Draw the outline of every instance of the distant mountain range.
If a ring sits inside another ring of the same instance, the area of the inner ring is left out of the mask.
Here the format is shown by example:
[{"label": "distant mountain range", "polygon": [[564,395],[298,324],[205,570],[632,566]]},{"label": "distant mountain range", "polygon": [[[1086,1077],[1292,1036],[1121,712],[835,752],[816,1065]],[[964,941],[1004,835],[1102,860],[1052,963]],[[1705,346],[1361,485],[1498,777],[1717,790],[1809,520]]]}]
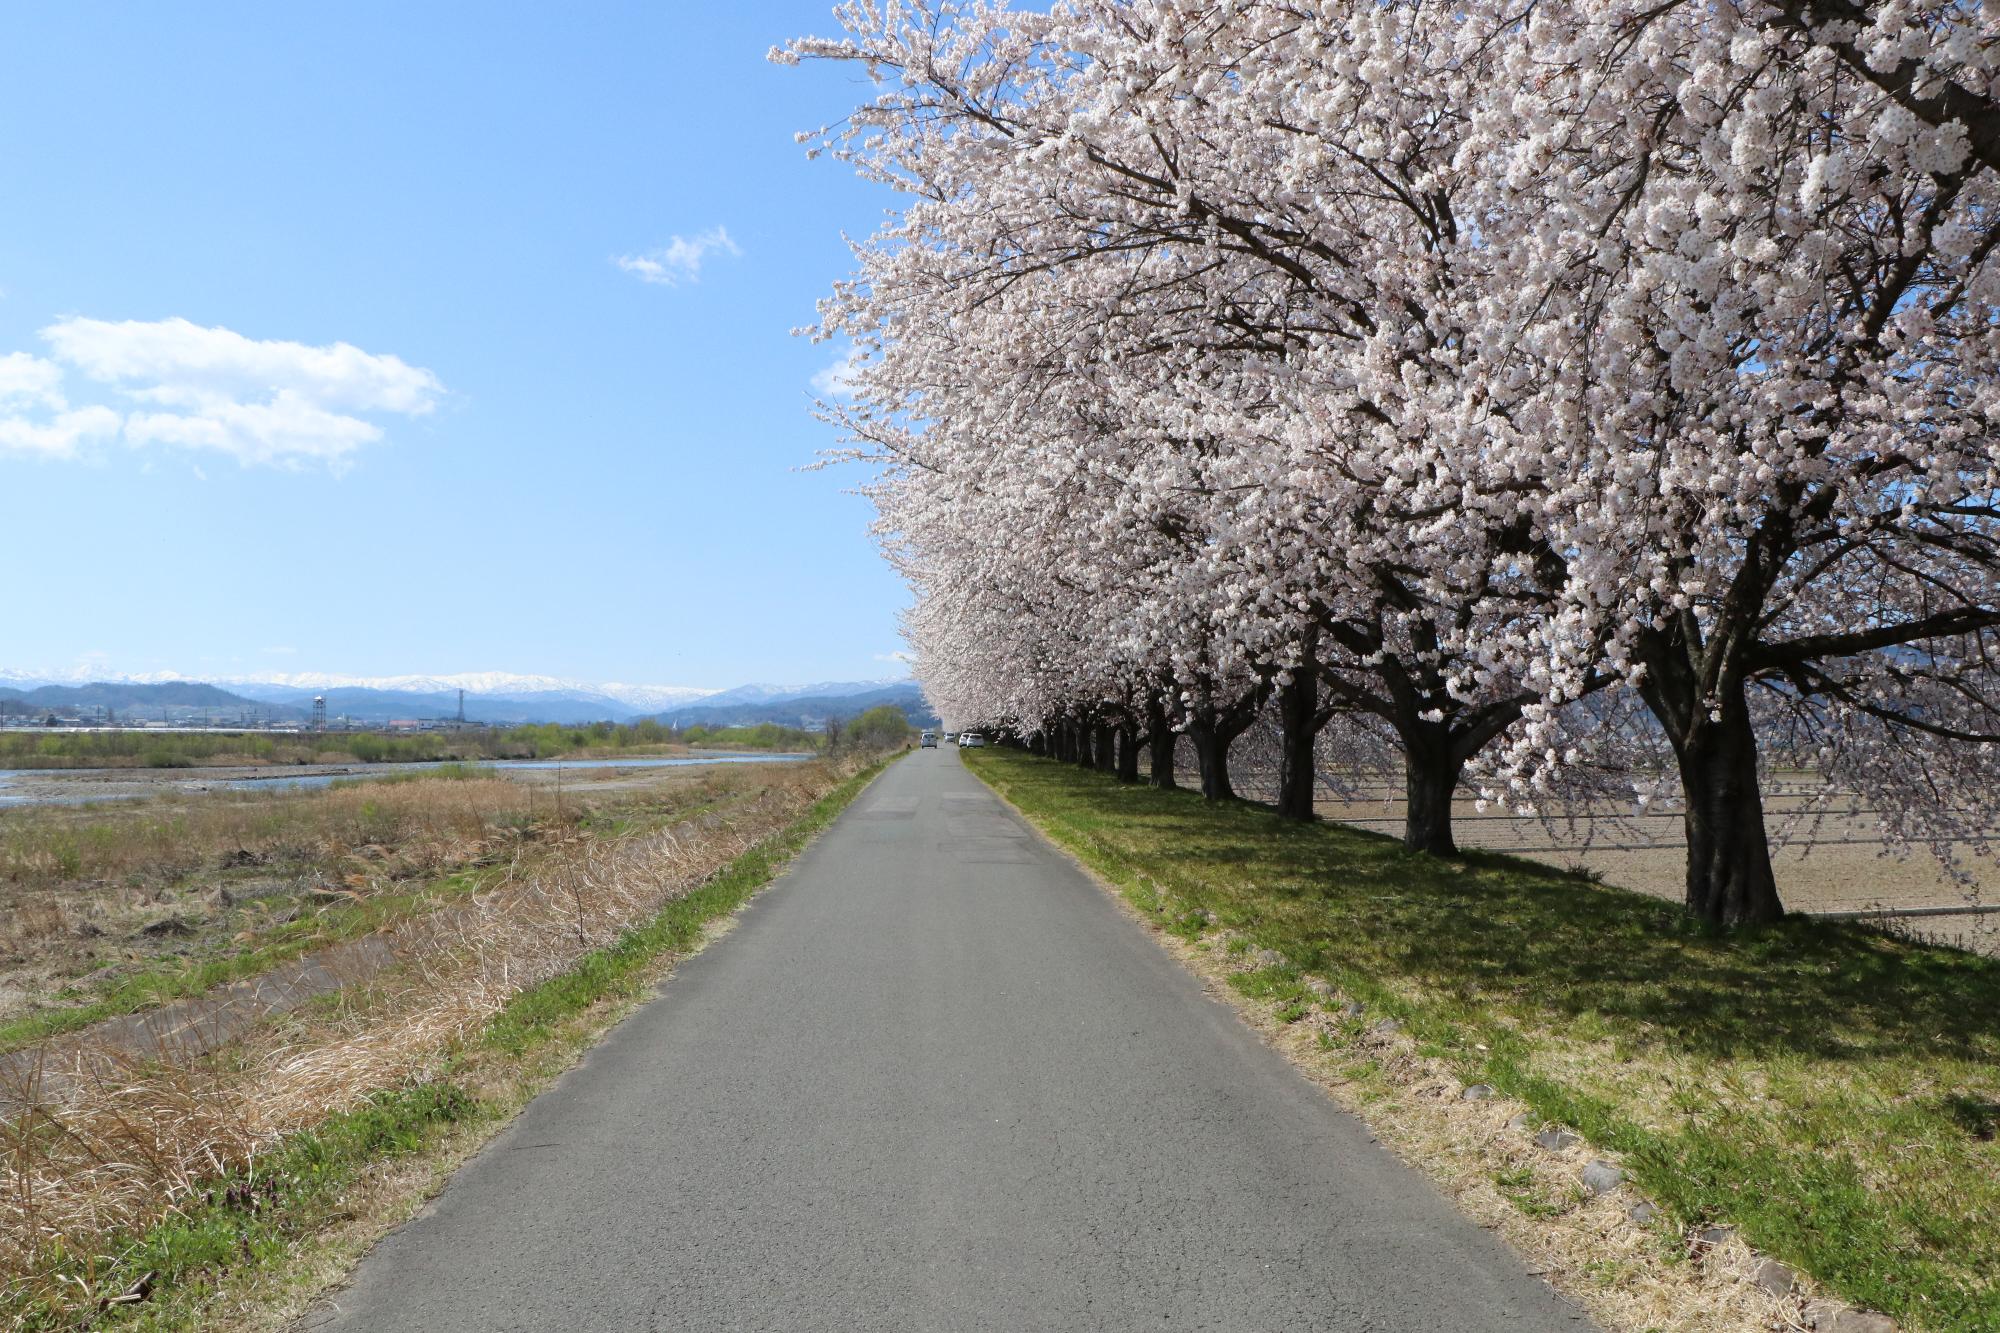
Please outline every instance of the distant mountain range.
[{"label": "distant mountain range", "polygon": [[[0,713],[80,709],[91,710],[109,708],[122,712],[133,710],[214,710],[221,714],[239,710],[249,701],[209,684],[181,681],[152,684],[113,682],[93,682],[77,686],[43,685],[28,689],[0,687]],[[19,708],[4,708],[6,704],[18,704]]]},{"label": "distant mountain range", "polygon": [[[465,689],[467,697],[509,700],[532,699],[567,700],[614,708],[620,715],[640,715],[720,693],[709,689],[670,685],[594,684],[548,676],[494,672],[373,677],[301,672],[246,676],[212,676],[199,679],[249,699],[277,702],[303,698],[309,705],[312,695],[354,690],[414,696],[450,696],[456,702],[456,690]],[[37,673],[0,669],[0,687],[79,686],[90,684],[145,684],[185,683],[194,678],[174,673],[106,674],[85,669],[61,673]]]},{"label": "distant mountain range", "polygon": [[657,714],[661,720],[678,725],[744,725],[770,721],[784,726],[817,727],[830,717],[851,717],[884,704],[900,708],[914,726],[936,726],[939,719],[914,680],[889,683],[823,684],[806,688],[817,693],[783,692],[764,698],[730,699],[738,691],[729,691]]},{"label": "distant mountain range", "polygon": [[95,677],[79,672],[64,677],[0,669],[0,716],[47,712],[97,714],[107,709],[124,720],[237,721],[255,716],[287,721],[309,717],[314,696],[325,697],[328,715],[368,723],[456,716],[462,688],[466,719],[488,724],[629,722],[652,716],[684,725],[771,722],[815,727],[831,716],[851,716],[884,702],[899,706],[920,726],[936,720],[914,681],[821,682],[793,687],[759,683],[721,690],[674,686],[587,683],[547,676],[483,673],[434,676],[362,677],[301,673],[191,681],[165,674]]}]

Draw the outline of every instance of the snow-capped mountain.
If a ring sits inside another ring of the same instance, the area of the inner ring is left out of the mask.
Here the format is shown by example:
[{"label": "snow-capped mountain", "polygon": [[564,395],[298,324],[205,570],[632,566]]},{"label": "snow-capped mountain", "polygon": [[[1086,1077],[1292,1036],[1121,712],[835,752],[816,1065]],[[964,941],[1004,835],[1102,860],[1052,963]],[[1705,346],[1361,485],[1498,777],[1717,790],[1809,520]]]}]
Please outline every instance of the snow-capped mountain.
[{"label": "snow-capped mountain", "polygon": [[614,713],[646,713],[707,698],[718,690],[688,686],[611,683],[598,684],[543,675],[496,672],[472,672],[437,675],[362,676],[320,672],[281,672],[250,675],[206,675],[178,672],[115,673],[85,666],[56,671],[28,671],[0,668],[0,684],[24,688],[92,682],[155,684],[176,681],[198,681],[226,687],[236,694],[261,701],[288,702],[303,693],[333,690],[362,690],[402,694],[453,695],[462,688],[470,699],[530,700],[550,696],[581,703],[600,702],[615,705]]},{"label": "snow-capped mountain", "polygon": [[712,697],[719,691],[691,687],[614,683],[599,684],[596,688],[600,693],[642,713],[649,713]]},{"label": "snow-capped mountain", "polygon": [[859,682],[822,682],[799,686],[785,686],[763,683],[748,684],[717,692],[702,699],[704,704],[716,705],[742,703],[761,704],[811,697],[836,698],[879,691],[903,683],[908,677],[895,677]]},{"label": "snow-capped mountain", "polygon": [[47,685],[73,685],[94,682],[112,682],[136,684],[154,684],[194,679],[185,672],[114,673],[86,664],[74,667],[41,671],[0,668],[0,685],[16,688],[31,688]]},{"label": "snow-capped mountain", "polygon": [[595,690],[588,684],[556,677],[498,672],[472,672],[438,675],[359,676],[335,673],[300,672],[216,677],[217,684],[262,685],[299,689],[356,688],[429,693],[465,689],[470,694],[513,694]]},{"label": "snow-capped mountain", "polygon": [[908,678],[885,682],[845,682],[823,683],[795,691],[779,687],[751,686],[723,692],[673,709],[662,717],[682,725],[703,724],[735,725],[765,722],[812,728],[833,717],[850,717],[882,705],[899,708],[914,725],[935,726],[938,719],[917,682]]},{"label": "snow-capped mountain", "polygon": [[365,690],[409,694],[453,694],[462,688],[472,698],[522,701],[551,697],[577,702],[604,702],[618,706],[616,711],[645,713],[705,698],[717,691],[689,686],[612,683],[597,684],[552,676],[498,672],[470,672],[444,675],[353,676],[328,673],[281,673],[252,677],[219,677],[214,680],[252,698],[289,696],[303,690]]}]

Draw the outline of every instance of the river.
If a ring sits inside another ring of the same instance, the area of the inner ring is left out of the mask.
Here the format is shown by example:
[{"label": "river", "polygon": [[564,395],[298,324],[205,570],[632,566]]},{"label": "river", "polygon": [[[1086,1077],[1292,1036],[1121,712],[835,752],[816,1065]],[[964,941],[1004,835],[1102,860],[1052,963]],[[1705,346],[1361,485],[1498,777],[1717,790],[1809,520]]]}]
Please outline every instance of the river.
[{"label": "river", "polygon": [[[323,787],[338,781],[361,780],[439,767],[452,761],[310,766],[307,772],[222,768],[207,774],[201,769],[152,770],[136,769],[46,769],[0,770],[0,807],[77,804],[103,800],[130,800],[158,794],[262,790],[291,790]],[[688,756],[473,761],[465,766],[494,771],[554,771],[631,770],[754,763],[793,762],[813,757],[807,754],[721,752]]]}]

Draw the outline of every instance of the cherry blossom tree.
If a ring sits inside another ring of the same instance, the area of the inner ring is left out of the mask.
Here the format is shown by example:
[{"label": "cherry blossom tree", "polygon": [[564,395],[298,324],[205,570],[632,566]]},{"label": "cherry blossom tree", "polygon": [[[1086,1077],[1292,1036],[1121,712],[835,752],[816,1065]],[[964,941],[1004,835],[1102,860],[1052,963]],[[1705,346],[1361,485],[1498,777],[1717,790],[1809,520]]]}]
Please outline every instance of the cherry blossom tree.
[{"label": "cherry blossom tree", "polygon": [[[1068,6],[1047,17],[990,8],[847,12],[856,37],[797,49],[899,71],[901,79],[833,141],[868,172],[923,198],[864,258],[868,275],[836,304],[836,327],[862,337],[882,299],[939,303],[963,323],[1027,284],[1086,333],[1093,352],[1122,371],[1114,386],[1090,380],[1098,405],[1171,460],[1157,492],[1129,505],[1166,533],[1192,534],[1179,614],[1160,642],[1211,795],[1227,795],[1226,750],[1274,686],[1287,724],[1280,811],[1310,817],[1313,736],[1336,711],[1356,707],[1388,720],[1406,742],[1411,846],[1450,852],[1450,799],[1465,761],[1507,726],[1533,696],[1495,671],[1454,670],[1432,619],[1439,609],[1461,629],[1515,617],[1520,570],[1494,562],[1509,534],[1406,497],[1404,424],[1433,410],[1411,354],[1453,354],[1422,303],[1441,292],[1437,273],[1412,273],[1405,249],[1364,240],[1416,232],[1438,244],[1455,229],[1443,191],[1384,190],[1384,155],[1416,149],[1379,132],[1406,109],[1374,110],[1375,156],[1347,149],[1332,164],[1313,130],[1269,122],[1294,94],[1285,60],[1246,64],[1243,52],[1316,45],[1325,35],[1279,7],[1243,7],[1231,21],[1208,6]],[[1325,113],[1347,126],[1368,70],[1359,62],[1331,79]],[[1429,559],[1441,518],[1487,551],[1449,566]],[[1087,269],[1072,302],[1044,290],[1054,273]],[[1442,118],[1429,126],[1426,152],[1448,156],[1454,129]],[[914,278],[921,256],[940,248],[957,262]],[[954,367],[978,336],[961,328]],[[1018,312],[995,335],[1017,336]]]},{"label": "cherry blossom tree", "polygon": [[1831,52],[1850,73],[1871,83],[1889,103],[1937,131],[1957,126],[1968,154],[1990,170],[2000,170],[2000,37],[1984,7],[1959,0],[1923,0],[1865,6],[1850,0],[1783,0],[1777,4],[1744,7],[1745,20],[1786,37],[1785,45],[1797,51],[1802,43]]},{"label": "cherry blossom tree", "polygon": [[800,41],[779,55],[857,61],[879,77],[877,98],[814,141],[908,198],[827,305],[822,329],[863,349],[855,403],[827,409],[878,464],[883,539],[919,594],[909,627],[926,683],[951,712],[1049,733],[1059,753],[1131,769],[1142,735],[1159,759],[1171,725],[1193,736],[1207,793],[1229,795],[1228,745],[1272,701],[1281,724],[1281,810],[1310,816],[1315,738],[1344,713],[1388,726],[1404,752],[1410,846],[1450,852],[1450,799],[1469,763],[1492,792],[1537,808],[1585,797],[1632,729],[1590,726],[1597,691],[1637,694],[1672,752],[1686,805],[1689,908],[1731,924],[1780,914],[1758,788],[1766,738],[1836,782],[1879,795],[1891,843],[1926,840],[1942,855],[1985,830],[1995,769],[1996,489],[1995,36],[1978,8],[1951,3],[1545,1],[1529,9],[1239,0],[1069,0],[1041,13],[990,3],[846,4],[844,39]]},{"label": "cherry blossom tree", "polygon": [[[1912,115],[1911,95],[1857,74],[1840,41],[1821,41],[1763,6],[1649,9],[1599,1],[1538,11],[1501,63],[1510,106],[1479,117],[1462,150],[1493,183],[1482,239],[1513,277],[1491,288],[1508,353],[1490,358],[1462,416],[1493,475],[1532,477],[1519,509],[1569,574],[1541,641],[1553,705],[1590,674],[1614,670],[1641,693],[1674,748],[1686,803],[1689,908],[1719,922],[1765,921],[1780,913],[1760,803],[1759,724],[1794,728],[1798,758],[1879,797],[1892,839],[1984,837],[2000,727],[1992,657],[2000,613],[1996,427],[2000,422],[1994,169],[1972,150],[1966,124]],[[1942,7],[1903,33],[1912,59],[1990,52],[1992,33],[1958,32]],[[1517,741],[1515,775],[1562,762],[1537,719]],[[1918,79],[1917,101],[1942,106],[1936,72]],[[1879,73],[1884,47],[1859,37],[1862,64]]]}]

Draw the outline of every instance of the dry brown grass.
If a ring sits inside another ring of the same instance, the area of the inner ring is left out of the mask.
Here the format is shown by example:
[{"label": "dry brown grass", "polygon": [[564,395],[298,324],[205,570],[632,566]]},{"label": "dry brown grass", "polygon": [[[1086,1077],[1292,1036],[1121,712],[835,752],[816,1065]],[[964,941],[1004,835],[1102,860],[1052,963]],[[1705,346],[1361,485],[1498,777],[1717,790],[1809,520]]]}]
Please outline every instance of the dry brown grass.
[{"label": "dry brown grass", "polygon": [[[1830,792],[1816,779],[1794,777],[1775,782],[1765,798],[1767,825],[1774,841],[1773,870],[1787,908],[1807,912],[1917,906],[1964,906],[1970,897],[1992,903],[2000,893],[2000,867],[1968,857],[1962,868],[1972,883],[1954,881],[1921,847],[1899,857],[1886,852],[1877,817],[1849,795]],[[1491,805],[1483,811],[1472,798],[1454,802],[1454,833],[1460,846],[1527,856],[1558,868],[1583,870],[1610,883],[1678,902],[1685,892],[1685,844],[1681,813],[1671,803],[1643,813],[1608,805],[1554,822],[1515,816]],[[1376,784],[1341,800],[1321,800],[1316,807],[1322,816],[1389,834],[1400,834],[1404,805],[1399,791]],[[1989,918],[1970,916],[1931,923],[1946,930],[1967,932],[1974,943],[2000,932]]]},{"label": "dry brown grass", "polygon": [[230,858],[246,863],[321,861],[342,858],[366,847],[405,850],[415,862],[449,856],[464,841],[481,839],[504,821],[526,817],[549,799],[502,777],[371,782],[286,793],[220,792],[137,804],[39,808],[9,812],[0,825],[0,887],[12,894],[56,891],[90,883],[117,882],[157,884]]},{"label": "dry brown grass", "polygon": [[26,1291],[74,1305],[91,1293],[57,1290],[55,1257],[93,1254],[107,1237],[142,1226],[185,1202],[221,1173],[243,1168],[286,1136],[312,1126],[385,1087],[432,1075],[460,1044],[526,988],[564,972],[761,840],[789,824],[846,775],[826,765],[760,769],[757,790],[729,807],[653,831],[613,837],[578,834],[565,839],[538,862],[445,909],[402,920],[389,933],[398,965],[343,993],[340,1005],[289,1018],[209,1059],[76,1045],[54,1055],[10,1094],[17,1108],[0,1143],[0,1281],[17,1302]]},{"label": "dry brown grass", "polygon": [[[1762,796],[1776,882],[1786,909],[1807,914],[1906,908],[1953,908],[2000,903],[2000,865],[1970,842],[1953,845],[1957,874],[1948,873],[1923,846],[1894,853],[1885,842],[1880,814],[1854,793],[1832,787],[1815,774],[1784,769],[1769,776]],[[1454,837],[1459,847],[1516,855],[1676,903],[1685,896],[1686,855],[1682,808],[1671,791],[1642,812],[1628,802],[1601,801],[1546,819],[1521,816],[1463,794],[1453,805]],[[1320,817],[1399,837],[1406,807],[1399,777],[1330,767],[1321,769]],[[1944,916],[1887,920],[1886,928],[1914,939],[2000,957],[2000,915],[1960,913]],[[1232,771],[1239,794],[1266,802],[1276,799],[1277,770],[1270,749],[1248,746]],[[1179,756],[1184,774],[1192,770],[1192,751],[1184,744]]]},{"label": "dry brown grass", "polygon": [[157,974],[255,965],[248,956],[276,941],[295,950],[336,926],[373,930],[379,921],[323,921],[328,911],[365,900],[391,914],[423,906],[389,902],[459,871],[504,860],[580,819],[662,815],[748,790],[762,779],[730,770],[667,770],[640,779],[611,777],[568,786],[559,796],[547,786],[495,777],[424,774],[310,790],[179,794],[138,802],[22,809],[0,812],[0,1029],[12,1045],[49,1018],[75,1018],[99,1005],[98,996],[147,986]]}]

